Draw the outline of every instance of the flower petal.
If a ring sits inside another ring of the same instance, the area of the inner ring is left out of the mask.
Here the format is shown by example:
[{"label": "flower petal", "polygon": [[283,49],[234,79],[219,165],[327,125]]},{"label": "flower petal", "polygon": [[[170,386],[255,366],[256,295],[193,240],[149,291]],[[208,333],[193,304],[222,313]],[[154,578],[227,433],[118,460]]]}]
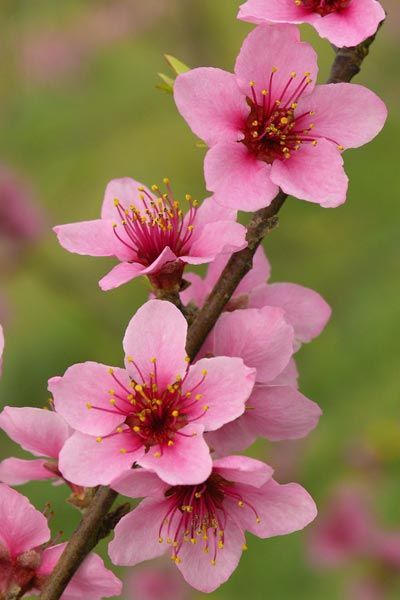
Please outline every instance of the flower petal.
[{"label": "flower petal", "polygon": [[336,207],[345,202],[348,184],[348,179],[343,168],[343,160],[338,150],[333,143],[320,138],[316,147],[310,144],[305,144],[288,159],[284,161],[277,160],[272,164],[271,177],[274,182],[281,187],[284,192],[300,199],[319,204],[325,208]]},{"label": "flower petal", "polygon": [[162,480],[171,485],[194,485],[203,482],[209,477],[212,467],[212,462],[209,449],[203,437],[203,427],[196,424],[189,424],[176,433],[173,446],[163,445],[161,456],[159,455],[157,446],[153,446],[147,454],[138,459],[138,463],[145,468],[153,470]]},{"label": "flower petal", "polygon": [[24,484],[33,481],[45,480],[55,478],[55,474],[45,468],[46,460],[41,459],[33,460],[26,460],[15,458],[9,458],[0,462],[0,481],[11,486]]},{"label": "flower petal", "polygon": [[[263,24],[256,27],[246,38],[236,61],[235,70],[240,88],[244,94],[251,97],[250,81],[255,82],[254,90],[261,106],[263,101],[262,89],[266,89],[269,93],[269,99],[273,103],[277,100],[284,102],[294,101],[293,95],[303,79],[305,73],[310,74],[311,81],[303,94],[310,94],[316,82],[318,72],[317,61],[317,56],[310,44],[300,41],[299,29],[294,25],[283,24],[273,25]],[[290,75],[294,72],[298,76],[294,78]],[[272,73],[272,83],[270,83]],[[290,85],[286,88],[289,81]]]},{"label": "flower petal", "polygon": [[296,284],[288,283],[275,283],[264,286],[260,286],[251,294],[249,303],[250,307],[275,306],[283,308],[285,312],[285,317],[289,323],[293,326],[296,339],[304,343],[309,342],[316,337],[322,332],[330,318],[331,314],[331,308],[321,296],[313,290]]},{"label": "flower petal", "polygon": [[298,439],[304,437],[316,427],[322,412],[318,405],[304,396],[297,390],[289,386],[259,386],[255,388],[248,402],[251,409],[246,411],[246,426],[253,431],[256,437],[264,437],[271,441]]},{"label": "flower petal", "polygon": [[160,390],[165,389],[167,385],[175,382],[178,375],[183,377],[187,369],[186,354],[185,349],[187,330],[187,322],[181,312],[172,303],[158,300],[150,300],[139,309],[131,320],[125,334],[123,345],[126,356],[125,362],[130,375],[139,383],[153,383],[152,378],[156,368],[157,376],[157,384]]},{"label": "flower petal", "polygon": [[212,146],[218,142],[231,141],[236,142],[244,126],[249,110],[245,98],[239,89],[234,75],[220,69],[212,68],[197,68],[182,74],[177,77],[174,87],[174,96],[179,112],[187,122],[194,133],[205,141],[207,145]]},{"label": "flower petal", "polygon": [[89,487],[100,485],[108,485],[123,472],[130,469],[136,460],[139,460],[144,452],[143,446],[139,446],[135,436],[123,433],[104,438],[100,441],[91,436],[76,432],[68,440],[60,453],[59,468],[65,479],[80,486]]},{"label": "flower petal", "polygon": [[[57,377],[49,380],[48,390],[53,394],[56,410],[73,428],[84,433],[96,436],[101,436],[110,433],[119,425],[124,422],[125,417],[122,413],[125,405],[129,408],[129,404],[121,401],[117,404],[121,409],[115,409],[109,400],[114,401],[114,396],[109,392],[113,390],[126,395],[123,386],[129,390],[130,380],[126,370],[115,368],[93,362],[87,362],[74,365],[67,369],[63,377]],[[120,385],[114,378],[118,379]]]},{"label": "flower petal", "polygon": [[131,263],[123,262],[114,267],[110,272],[99,281],[100,288],[104,291],[108,291],[116,288],[144,274],[145,267],[141,264],[136,262]]},{"label": "flower petal", "polygon": [[315,114],[303,118],[302,123],[305,129],[312,121],[313,125],[313,135],[325,137],[346,148],[357,148],[372,140],[383,129],[387,116],[387,109],[383,101],[373,92],[364,86],[350,83],[337,83],[316,86],[312,94],[299,100],[297,114],[303,114],[309,111]]},{"label": "flower petal", "polygon": [[48,541],[50,537],[50,531],[45,516],[40,512],[30,503],[26,497],[5,485],[0,483],[0,521],[1,525],[0,536],[0,544],[4,545],[8,550],[13,558],[24,552],[32,549]]},{"label": "flower petal", "polygon": [[124,495],[134,498],[140,498],[150,496],[163,496],[169,486],[158,477],[157,474],[151,471],[143,469],[137,469],[123,473],[116,479],[112,482],[111,487],[115,490]]},{"label": "flower petal", "polygon": [[[102,256],[111,256],[120,255],[122,251],[121,247],[122,245],[115,236],[112,220],[97,220],[80,222],[56,226],[53,229],[61,246],[70,252],[97,257]],[[129,258],[133,255],[127,248],[124,253]]]},{"label": "flower petal", "polygon": [[226,423],[235,419],[244,413],[245,404],[251,393],[255,382],[255,369],[248,368],[240,358],[230,358],[223,356],[213,358],[203,358],[191,366],[182,388],[183,395],[190,394],[187,402],[195,405],[190,409],[190,413],[195,418],[197,423],[204,425],[206,431],[214,431]]},{"label": "flower petal", "polygon": [[123,177],[125,178],[114,179],[109,182],[106,188],[101,215],[102,219],[109,219],[113,221],[118,220],[120,222],[119,213],[115,205],[115,200],[118,200],[124,208],[129,208],[132,204],[140,210],[144,209],[144,205],[142,200],[143,190],[154,200],[154,195],[141,183],[129,177]]},{"label": "flower petal", "polygon": [[223,313],[218,320],[214,330],[214,354],[218,356],[236,356],[242,358],[246,365],[257,369],[256,381],[265,383],[273,380],[287,365],[293,353],[293,341],[294,335],[292,326],[285,321],[283,309],[266,306],[261,309],[253,309],[237,310],[230,313]]},{"label": "flower petal", "polygon": [[[206,224],[201,232],[196,238],[190,248],[190,255],[186,257],[182,255],[181,259],[185,262],[192,263],[192,257],[196,257],[200,258],[205,262],[211,262],[218,254],[228,254],[239,251],[247,246],[246,235],[246,228],[242,225],[238,223],[230,221],[221,221]],[[200,264],[197,260],[195,264]]]},{"label": "flower petal", "polygon": [[206,593],[212,592],[229,579],[229,578],[238,565],[241,557],[243,545],[245,541],[245,537],[243,532],[233,520],[228,517],[224,533],[224,548],[217,553],[216,565],[212,565],[213,554],[204,552],[200,544],[183,543],[179,553],[181,560],[177,565],[187,583],[199,591]]},{"label": "flower petal", "polygon": [[167,550],[167,546],[159,542],[160,529],[168,512],[169,503],[165,498],[158,500],[150,498],[142,501],[137,508],[122,518],[115,528],[115,535],[108,547],[109,556],[115,565],[134,566],[140,562],[158,557],[164,554]]},{"label": "flower petal", "polygon": [[297,5],[293,0],[279,0],[279,3],[274,0],[249,0],[240,6],[237,19],[256,24],[267,23],[288,23],[299,24],[305,22],[310,12],[309,10]]},{"label": "flower petal", "polygon": [[42,409],[28,407],[24,408],[11,407],[7,406],[0,414],[0,426],[12,440],[19,444],[26,450],[37,456],[50,457],[57,458],[62,447],[70,434],[68,426],[61,415],[54,412]]},{"label": "flower petal", "polygon": [[223,477],[228,480],[236,483],[250,485],[258,489],[270,480],[274,470],[268,465],[258,460],[244,456],[228,456],[223,458],[215,460],[213,468],[217,472]]},{"label": "flower petal", "polygon": [[264,162],[257,160],[242,143],[218,143],[209,150],[206,156],[204,166],[207,189],[213,192],[217,202],[224,206],[239,210],[250,212],[269,205],[278,192],[278,188],[270,179],[271,166]]}]

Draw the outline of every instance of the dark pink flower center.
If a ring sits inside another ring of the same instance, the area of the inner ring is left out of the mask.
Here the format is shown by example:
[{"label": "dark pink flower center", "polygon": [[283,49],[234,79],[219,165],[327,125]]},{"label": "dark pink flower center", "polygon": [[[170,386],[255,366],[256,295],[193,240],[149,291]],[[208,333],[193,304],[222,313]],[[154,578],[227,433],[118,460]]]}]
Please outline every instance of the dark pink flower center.
[{"label": "dark pink flower center", "polygon": [[[255,82],[250,82],[251,97],[247,97],[247,102],[250,108],[250,112],[243,132],[244,136],[242,141],[256,158],[270,164],[277,160],[287,160],[305,143],[310,143],[316,147],[319,135],[313,132],[314,124],[309,122],[314,113],[309,111],[298,114],[296,111],[299,100],[311,82],[310,73],[306,72],[300,80],[296,82],[297,76],[296,72],[291,72],[286,83],[280,91],[274,79],[277,69],[273,67],[269,80],[269,87],[261,90],[262,103],[260,102]],[[329,140],[337,144],[336,140]],[[338,149],[344,149],[340,145]]]},{"label": "dark pink flower center", "polygon": [[[217,563],[218,553],[224,549],[225,533],[230,513],[224,501],[228,498],[241,508],[249,508],[254,514],[256,521],[260,524],[260,519],[255,509],[237,490],[235,483],[228,481],[214,471],[207,481],[196,486],[176,486],[169,489],[165,495],[169,501],[167,510],[159,529],[159,543],[165,542],[171,546],[171,559],[177,562],[181,562],[180,552],[184,542],[194,545],[201,544],[201,550],[210,556],[210,562],[214,567]],[[237,519],[233,515],[232,519],[237,523]],[[247,549],[245,545],[242,549]]]},{"label": "dark pink flower center", "polygon": [[307,9],[311,11],[316,12],[322,16],[325,16],[331,13],[337,12],[346,8],[349,6],[352,0],[293,0],[296,6]]},{"label": "dark pink flower center", "polygon": [[13,589],[27,591],[33,587],[36,571],[40,564],[41,558],[40,552],[35,550],[30,550],[15,557],[11,557],[7,549],[0,544],[0,598],[5,598],[7,594],[13,590]]},{"label": "dark pink flower center", "polygon": [[[139,189],[143,206],[140,210],[136,205],[125,206],[116,198],[115,205],[119,223],[114,223],[114,232],[119,241],[134,253],[137,260],[145,266],[151,265],[160,255],[165,248],[169,247],[177,257],[183,256],[188,252],[190,240],[193,234],[194,224],[198,202],[192,199],[190,195],[186,195],[186,199],[189,204],[189,211],[186,216],[180,206],[179,202],[175,199],[168,179],[164,179],[167,191],[163,195],[156,185],[152,186],[152,191],[157,195],[155,200],[144,187]],[[120,228],[123,228],[123,232],[120,236]]]},{"label": "dark pink flower center", "polygon": [[[143,375],[141,383],[131,379],[129,388],[124,385],[115,374],[114,370],[110,368],[110,373],[115,385],[109,392],[110,396],[110,409],[87,404],[87,408],[118,414],[124,417],[124,423],[111,436],[122,434],[133,437],[138,442],[137,447],[144,445],[147,451],[154,446],[158,446],[159,450],[154,454],[158,457],[162,455],[164,446],[173,446],[176,436],[191,437],[191,435],[179,431],[190,423],[198,420],[206,413],[209,407],[201,404],[202,394],[195,392],[206,378],[207,372],[203,371],[200,379],[191,389],[184,392],[182,387],[187,375],[182,379],[178,378],[164,389],[159,388],[157,373],[157,363],[155,357],[152,361],[152,369],[147,380]],[[121,452],[126,454],[126,449],[122,447]],[[130,362],[134,363],[133,359],[127,358]],[[96,438],[100,443],[103,438]]]}]

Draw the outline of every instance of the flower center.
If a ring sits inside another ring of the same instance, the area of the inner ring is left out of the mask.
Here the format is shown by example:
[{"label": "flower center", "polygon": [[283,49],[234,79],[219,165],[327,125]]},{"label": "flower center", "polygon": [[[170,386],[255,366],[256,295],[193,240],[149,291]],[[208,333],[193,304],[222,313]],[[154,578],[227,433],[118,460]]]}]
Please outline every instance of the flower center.
[{"label": "flower center", "polygon": [[[196,486],[176,486],[169,489],[165,495],[169,502],[168,508],[159,530],[159,543],[165,542],[171,546],[171,559],[178,563],[182,560],[179,555],[184,543],[201,544],[203,552],[210,555],[210,562],[214,567],[217,563],[218,553],[224,549],[225,533],[230,512],[224,500],[229,499],[240,508],[246,507],[252,511],[257,522],[260,523],[260,519],[254,507],[242,497],[235,487],[235,483],[227,481],[217,473],[213,472],[207,481]],[[238,522],[233,515],[233,521]],[[248,549],[244,545],[242,549]]]},{"label": "flower center", "polygon": [[15,587],[19,589],[27,591],[32,587],[35,576],[35,572],[39,565],[41,560],[39,551],[33,550],[28,551],[14,558],[10,556],[7,549],[0,544],[0,598],[6,598],[8,593]]},{"label": "flower center", "polygon": [[293,0],[296,6],[311,10],[311,11],[319,13],[321,16],[325,16],[331,13],[337,12],[348,7],[352,0]]},{"label": "flower center", "polygon": [[[244,136],[242,141],[256,158],[270,164],[277,160],[287,160],[305,143],[310,143],[316,147],[319,135],[313,134],[314,124],[309,122],[314,113],[309,111],[298,114],[296,111],[299,100],[311,82],[310,73],[306,71],[300,81],[296,84],[297,73],[292,72],[281,90],[277,89],[274,77],[277,70],[274,66],[269,79],[269,88],[261,90],[262,103],[260,103],[256,88],[256,83],[251,80],[250,85],[251,97],[247,96],[247,102],[250,108],[250,112],[243,131]],[[335,140],[329,139],[338,146],[339,151],[343,149]]]},{"label": "flower center", "polygon": [[[155,194],[156,198],[150,195],[145,188],[139,188],[142,205],[140,209],[133,204],[128,207],[123,205],[117,198],[114,202],[119,223],[114,223],[114,233],[121,243],[130,249],[136,256],[138,261],[147,266],[151,265],[167,246],[179,257],[187,253],[189,242],[193,234],[194,224],[198,202],[189,195],[185,197],[189,205],[189,212],[185,215],[180,206],[180,202],[175,199],[168,179],[163,179],[166,186],[166,193],[162,193],[157,185],[152,185],[152,190]],[[123,229],[122,235],[119,234],[122,227]]]},{"label": "flower center", "polygon": [[[207,372],[203,370],[200,380],[191,390],[183,392],[182,387],[187,375],[182,379],[178,377],[175,381],[164,389],[160,389],[157,376],[157,367],[156,358],[151,360],[153,369],[150,373],[150,383],[141,375],[141,383],[131,379],[128,389],[116,375],[113,369],[110,369],[110,374],[116,386],[109,390],[110,398],[110,409],[87,404],[87,409],[93,409],[121,415],[125,418],[123,425],[119,426],[115,432],[105,437],[110,437],[118,434],[133,435],[139,446],[145,446],[147,452],[152,446],[159,446],[159,450],[154,455],[159,458],[163,452],[163,446],[173,446],[176,436],[191,437],[191,435],[179,431],[190,423],[196,421],[203,416],[209,407],[201,404],[202,394],[196,393],[196,389],[204,382]],[[127,359],[135,365],[139,373],[141,372],[131,357]],[[101,442],[104,437],[98,437],[96,441]],[[121,448],[121,453],[127,453],[125,449]]]}]

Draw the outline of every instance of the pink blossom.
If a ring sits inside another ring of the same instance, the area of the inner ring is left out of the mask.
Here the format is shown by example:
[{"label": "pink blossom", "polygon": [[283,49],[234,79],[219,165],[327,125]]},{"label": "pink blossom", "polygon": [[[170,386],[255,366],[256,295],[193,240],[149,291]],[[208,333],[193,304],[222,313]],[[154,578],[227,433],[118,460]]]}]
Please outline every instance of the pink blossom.
[{"label": "pink blossom", "polygon": [[189,589],[174,568],[170,566],[162,565],[157,566],[147,566],[141,569],[135,569],[126,580],[124,587],[126,591],[124,596],[127,600],[188,600],[190,587]]},{"label": "pink blossom", "polygon": [[377,0],[248,0],[239,9],[238,19],[256,24],[269,23],[290,23],[294,24],[307,23],[314,27],[322,38],[326,38],[337,47],[349,47],[356,46],[376,32],[380,22],[385,19],[385,11]]},{"label": "pink blossom", "polygon": [[173,195],[169,182],[165,179],[167,192],[163,194],[156,185],[152,187],[153,193],[131,178],[111,180],[106,189],[101,218],[97,220],[58,226],[54,228],[61,246],[74,253],[95,256],[114,256],[121,261],[111,272],[100,281],[100,287],[104,290],[115,288],[141,275],[147,275],[157,287],[174,286],[180,282],[185,263],[198,264],[210,262],[220,253],[230,253],[246,247],[245,227],[235,222],[236,212],[218,207],[211,199],[205,200],[199,208],[196,201],[187,196],[188,211],[185,215]]},{"label": "pink blossom", "polygon": [[208,447],[203,438],[203,432],[217,429],[241,415],[254,384],[255,370],[245,366],[240,358],[221,357],[201,360],[189,367],[185,351],[187,323],[180,311],[169,302],[151,300],[141,307],[128,326],[123,343],[126,369],[112,368],[92,362],[75,365],[68,369],[63,377],[50,380],[49,388],[53,395],[56,409],[77,432],[68,439],[60,453],[59,468],[65,478],[79,485],[90,486],[109,483],[122,472],[131,468],[135,462],[144,467],[154,469],[161,478],[172,485],[201,483],[210,475],[212,463]]},{"label": "pink blossom", "polygon": [[[30,595],[38,595],[43,585],[55,566],[66,544],[50,546],[50,531],[45,516],[34,508],[27,498],[4,484],[0,484],[0,597],[6,597],[9,592],[23,590]],[[102,560],[96,554],[90,554],[78,570],[62,595],[62,600],[77,600],[83,597],[87,600],[100,600],[105,597],[119,595],[121,591],[121,582],[114,576],[112,572],[106,569]]]},{"label": "pink blossom", "polygon": [[314,564],[322,566],[335,567],[339,565],[346,564],[348,560],[370,555],[372,547],[372,532],[374,528],[372,516],[364,495],[357,489],[350,487],[344,487],[334,493],[326,511],[322,513],[317,521],[310,537],[310,556]]},{"label": "pink blossom", "polygon": [[[314,290],[292,283],[268,283],[272,269],[261,245],[255,253],[252,270],[244,277],[235,291],[227,306],[227,310],[233,310],[243,308],[261,308],[265,306],[274,306],[281,307],[285,312],[285,318],[294,328],[296,349],[303,343],[309,342],[320,334],[325,327],[331,315],[331,309],[325,300]],[[184,278],[192,284],[181,293],[182,301],[186,304],[192,302],[201,308],[225,267],[228,259],[220,255],[209,267],[204,279],[193,273],[186,273]]]},{"label": "pink blossom", "polygon": [[272,479],[273,470],[262,462],[247,457],[231,456],[214,461],[212,473],[205,482],[195,486],[177,486],[171,487],[160,481],[154,473],[141,470],[131,471],[121,476],[113,485],[116,490],[128,496],[145,498],[137,508],[122,519],[116,528],[114,540],[110,543],[109,554],[114,564],[135,565],[143,561],[161,556],[168,551],[185,579],[192,587],[207,593],[216,589],[229,578],[237,566],[243,550],[247,549],[244,531],[248,531],[263,539],[279,535],[284,535],[302,529],[316,517],[316,508],[312,499],[302,487],[296,484],[280,485]]},{"label": "pink blossom", "polygon": [[344,149],[358,147],[373,139],[383,127],[387,114],[385,104],[372,92],[360,85],[345,83],[315,86],[318,68],[315,52],[309,44],[300,41],[298,28],[293,25],[258,25],[245,40],[236,62],[234,74],[213,68],[199,68],[180,75],[175,83],[175,99],[180,112],[196,135],[203,139],[210,148],[205,159],[205,176],[208,190],[213,191],[215,200],[222,205],[239,210],[252,211],[269,205],[280,188],[286,193],[326,207],[335,207],[345,202],[348,184],[341,154]]},{"label": "pink blossom", "polygon": [[317,404],[313,402],[300,393],[297,388],[297,371],[294,363],[290,362],[293,352],[293,329],[286,321],[283,309],[276,307],[266,306],[260,309],[244,309],[222,314],[203,346],[201,353],[211,356],[229,356],[242,358],[246,365],[256,369],[256,385],[246,404],[246,410],[241,416],[207,435],[208,444],[221,455],[247,448],[260,436],[273,441],[302,438],[315,428],[321,415],[321,411]]},{"label": "pink blossom", "polygon": [[27,460],[16,458],[8,458],[0,462],[0,481],[10,485],[21,485],[30,481],[51,479],[57,482],[62,480],[67,484],[78,499],[83,499],[84,489],[64,479],[58,467],[58,459],[62,448],[68,438],[72,435],[72,431],[61,415],[49,410],[28,407],[22,408],[6,406],[0,414],[0,428],[4,430],[11,439],[17,443],[25,450],[40,458],[33,460]]}]

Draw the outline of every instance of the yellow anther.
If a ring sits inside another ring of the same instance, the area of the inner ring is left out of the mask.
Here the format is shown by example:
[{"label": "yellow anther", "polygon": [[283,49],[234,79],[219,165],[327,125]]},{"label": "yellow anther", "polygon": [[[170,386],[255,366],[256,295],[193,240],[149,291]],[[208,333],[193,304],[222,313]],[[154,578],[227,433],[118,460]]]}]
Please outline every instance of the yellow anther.
[{"label": "yellow anther", "polygon": [[96,440],[97,443],[101,443],[103,438],[101,437],[97,437]]},{"label": "yellow anther", "polygon": [[195,494],[195,498],[199,499],[200,497],[201,499],[202,494],[200,492],[196,492]]},{"label": "yellow anther", "polygon": [[109,392],[110,395],[114,395],[115,394],[115,390],[114,389],[110,389]]},{"label": "yellow anther", "polygon": [[127,452],[128,451],[124,448],[121,448],[120,451],[121,454],[126,454]]},{"label": "yellow anther", "polygon": [[257,138],[258,136],[258,132],[254,131],[255,132],[251,132],[253,133],[251,134],[253,138]]},{"label": "yellow anther", "polygon": [[216,566],[216,561],[217,560],[213,559],[210,561],[212,566]]},{"label": "yellow anther", "polygon": [[93,408],[92,404],[90,403],[86,403],[86,408],[90,410],[91,409]]},{"label": "yellow anther", "polygon": [[171,538],[167,538],[166,542],[168,543],[166,544],[172,544],[172,539]]},{"label": "yellow anther", "polygon": [[298,74],[294,71],[293,70],[290,74],[291,79],[292,78],[295,78],[297,75]]},{"label": "yellow anther", "polygon": [[264,96],[268,95],[269,92],[267,91],[269,90],[263,89],[261,92],[262,95]]},{"label": "yellow anther", "polygon": [[199,201],[197,200],[193,200],[192,202],[192,206],[195,207],[199,206]]},{"label": "yellow anther", "polygon": [[197,544],[197,539],[192,537],[190,540],[190,541],[193,545]]},{"label": "yellow anther", "polygon": [[201,374],[203,375],[201,376],[206,376],[207,375],[207,371],[205,368],[204,370],[202,370]]},{"label": "yellow anther", "polygon": [[191,360],[189,356],[186,356],[185,358],[185,362],[190,363]]},{"label": "yellow anther", "polygon": [[344,149],[345,148],[341,145],[338,145],[337,149],[340,151],[343,151]]},{"label": "yellow anther", "polygon": [[193,225],[190,225],[187,227],[188,231],[193,231],[194,227]]},{"label": "yellow anther", "polygon": [[204,411],[208,411],[209,409],[209,405],[204,405],[203,408]]},{"label": "yellow anther", "polygon": [[136,425],[137,426],[133,426],[132,429],[134,432],[140,432],[140,427]]},{"label": "yellow anther", "polygon": [[201,400],[202,396],[202,394],[196,394],[195,399],[197,401]]},{"label": "yellow anther", "polygon": [[253,128],[254,127],[257,127],[259,124],[260,123],[256,120],[255,119],[252,123]]},{"label": "yellow anther", "polygon": [[255,81],[251,80],[249,83],[250,87],[254,87],[255,85]]},{"label": "yellow anther", "polygon": [[165,177],[163,180],[163,182],[165,185],[169,185],[170,181],[169,178]]},{"label": "yellow anther", "polygon": [[314,147],[317,146],[317,140],[314,140],[311,142]]},{"label": "yellow anther", "polygon": [[219,549],[223,549],[224,547],[224,543],[221,541],[218,542],[218,547]]},{"label": "yellow anther", "polygon": [[117,433],[121,433],[123,432],[123,428],[122,427],[118,427],[116,430]]},{"label": "yellow anther", "polygon": [[245,551],[247,551],[248,550],[248,546],[245,544],[242,545],[242,550]]},{"label": "yellow anther", "polygon": [[278,70],[278,68],[274,66],[271,70],[272,70],[272,73],[276,73]]},{"label": "yellow anther", "polygon": [[174,442],[172,440],[168,440],[167,445],[170,447],[174,445]]},{"label": "yellow anther", "polygon": [[134,388],[137,392],[142,392],[143,390],[143,386],[139,384],[136,384]]},{"label": "yellow anther", "polygon": [[297,103],[293,103],[292,102],[291,107],[293,110],[297,108],[298,104]]},{"label": "yellow anther", "polygon": [[306,77],[310,77],[311,73],[312,72],[307,71],[305,72],[304,73],[305,78]]},{"label": "yellow anther", "polygon": [[160,544],[163,543],[163,538],[161,537],[159,537],[159,540],[158,540]]},{"label": "yellow anther", "polygon": [[289,121],[287,117],[282,117],[280,120],[281,124],[286,125]]},{"label": "yellow anther", "polygon": [[109,368],[108,373],[111,375],[115,374],[114,373],[114,369],[113,368]]},{"label": "yellow anther", "polygon": [[160,458],[161,457],[161,453],[158,451],[154,453],[154,457],[156,458]]},{"label": "yellow anther", "polygon": [[139,186],[138,189],[139,192],[144,192],[145,190],[144,186]]},{"label": "yellow anther", "polygon": [[244,507],[244,502],[240,500],[239,502],[238,500],[238,505],[241,509],[242,508]]},{"label": "yellow anther", "polygon": [[188,202],[192,200],[192,196],[190,194],[186,194],[185,196],[185,200],[188,201]]},{"label": "yellow anther", "polygon": [[133,394],[129,394],[127,397],[128,400],[130,401],[134,399],[134,398]]},{"label": "yellow anther", "polygon": [[150,360],[150,362],[154,364],[155,362],[156,364],[156,359],[157,361],[156,357],[152,357]]},{"label": "yellow anther", "polygon": [[192,392],[189,391],[184,395],[189,398],[190,396],[191,398]]},{"label": "yellow anther", "polygon": [[177,410],[173,410],[171,413],[172,416],[174,417],[178,417],[179,415],[179,411]]},{"label": "yellow anther", "polygon": [[256,519],[256,523],[259,524],[261,523],[261,521],[260,517],[257,517]]},{"label": "yellow anther", "polygon": [[159,191],[159,189],[158,185],[154,184],[151,187],[152,191],[155,192]]},{"label": "yellow anther", "polygon": [[114,398],[110,398],[112,399],[109,399],[109,403],[113,406],[116,404],[116,400]]},{"label": "yellow anther", "polygon": [[310,111],[309,114],[310,116],[314,116],[315,115],[315,111]]},{"label": "yellow anther", "polygon": [[117,207],[119,204],[119,200],[118,199],[114,199],[114,205]]}]

